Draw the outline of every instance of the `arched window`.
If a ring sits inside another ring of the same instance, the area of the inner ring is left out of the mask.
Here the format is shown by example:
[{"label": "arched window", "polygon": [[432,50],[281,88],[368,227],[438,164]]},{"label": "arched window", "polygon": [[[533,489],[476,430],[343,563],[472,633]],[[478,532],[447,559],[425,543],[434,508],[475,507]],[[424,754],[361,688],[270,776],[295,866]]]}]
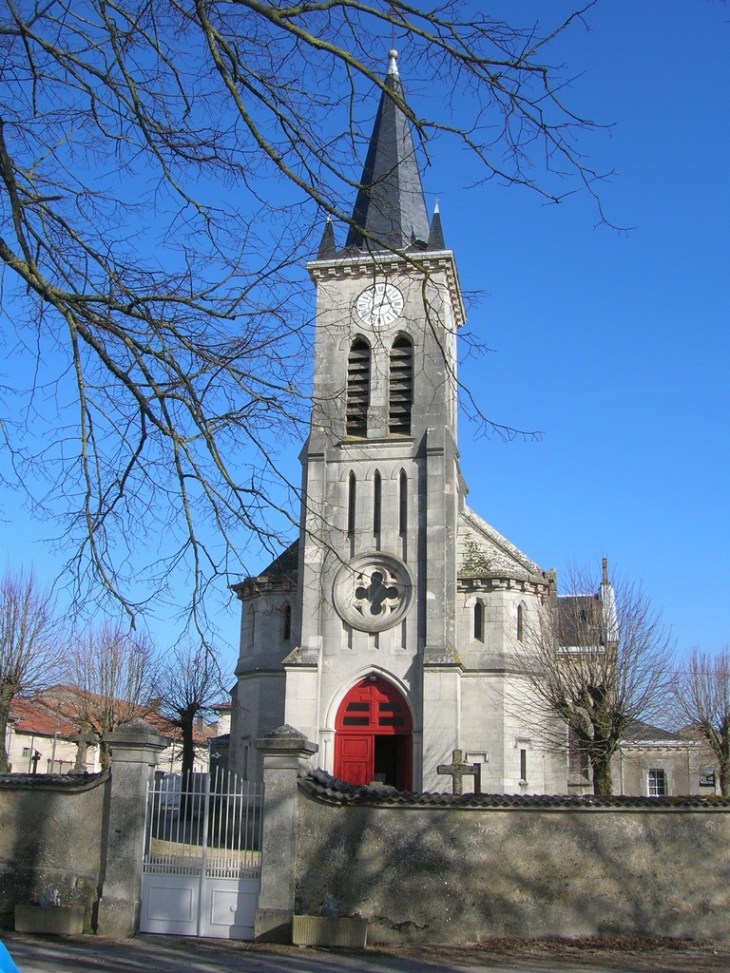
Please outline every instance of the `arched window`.
[{"label": "arched window", "polygon": [[376,541],[376,546],[379,546],[379,542],[381,531],[382,503],[382,479],[379,471],[375,471],[373,479],[373,534]]},{"label": "arched window", "polygon": [[405,471],[401,470],[399,477],[399,512],[398,527],[399,535],[405,536],[407,532],[408,522],[408,480]]},{"label": "arched window", "polygon": [[291,632],[292,612],[291,605],[286,604],[284,608],[283,617],[283,641],[289,641],[291,638]]},{"label": "arched window", "polygon": [[350,472],[348,479],[347,534],[351,548],[353,547],[356,527],[356,477],[354,472]]},{"label": "arched window", "polygon": [[477,601],[474,605],[473,616],[473,632],[474,638],[483,642],[484,634],[483,606],[481,601]]},{"label": "arched window", "polygon": [[390,434],[411,435],[411,415],[413,396],[413,348],[411,340],[402,335],[397,337],[393,343],[390,356],[389,393],[389,430]]},{"label": "arched window", "polygon": [[348,436],[367,437],[367,417],[370,400],[370,347],[364,339],[358,337],[351,345],[348,362],[346,415],[346,431]]},{"label": "arched window", "polygon": [[522,642],[524,634],[524,609],[522,604],[517,605],[516,636],[518,641]]}]

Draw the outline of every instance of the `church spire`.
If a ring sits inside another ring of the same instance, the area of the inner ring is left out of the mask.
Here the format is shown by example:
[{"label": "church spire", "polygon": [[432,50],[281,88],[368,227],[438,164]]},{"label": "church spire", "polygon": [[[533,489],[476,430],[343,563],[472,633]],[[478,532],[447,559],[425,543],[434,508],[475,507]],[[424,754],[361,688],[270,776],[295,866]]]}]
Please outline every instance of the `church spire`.
[{"label": "church spire", "polygon": [[428,249],[433,251],[445,249],[445,245],[438,201],[436,201],[433,214],[428,241]]},{"label": "church spire", "polygon": [[375,249],[381,243],[400,251],[412,247],[425,250],[429,236],[429,223],[409,121],[397,102],[403,103],[404,95],[397,65],[397,51],[391,50],[389,54],[389,65],[371,138],[352,219],[358,225],[350,228],[346,246],[366,248],[369,242]]},{"label": "church spire", "polygon": [[317,260],[323,260],[330,259],[336,256],[337,250],[333,226],[332,225],[331,217],[328,214],[317,255]]}]

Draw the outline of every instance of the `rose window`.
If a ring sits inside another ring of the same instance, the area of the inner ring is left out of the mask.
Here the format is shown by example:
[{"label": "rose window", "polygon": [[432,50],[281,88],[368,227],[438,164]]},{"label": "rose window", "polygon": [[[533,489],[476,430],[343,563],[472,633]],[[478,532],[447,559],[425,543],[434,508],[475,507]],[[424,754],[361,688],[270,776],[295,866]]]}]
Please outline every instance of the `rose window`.
[{"label": "rose window", "polygon": [[395,557],[378,552],[359,556],[341,568],[336,577],[333,593],[334,604],[342,619],[356,629],[373,632],[385,630],[395,625],[408,609],[411,593],[411,579],[406,565]]}]

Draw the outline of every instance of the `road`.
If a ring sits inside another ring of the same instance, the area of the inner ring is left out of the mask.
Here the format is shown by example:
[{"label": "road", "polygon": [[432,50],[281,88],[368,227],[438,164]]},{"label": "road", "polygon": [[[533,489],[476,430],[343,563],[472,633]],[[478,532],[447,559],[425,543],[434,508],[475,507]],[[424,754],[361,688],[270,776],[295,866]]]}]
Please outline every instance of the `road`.
[{"label": "road", "polygon": [[143,936],[119,942],[91,937],[35,937],[6,932],[2,938],[22,973],[199,973],[465,973],[568,973],[644,973],[649,970],[658,973],[728,973],[730,969],[730,949],[708,946],[663,947],[630,949],[572,947],[568,945],[515,943],[513,948],[502,942],[499,947],[461,948],[429,947],[381,950],[376,948],[356,952],[288,947],[266,947],[247,943],[189,939],[161,936]]}]

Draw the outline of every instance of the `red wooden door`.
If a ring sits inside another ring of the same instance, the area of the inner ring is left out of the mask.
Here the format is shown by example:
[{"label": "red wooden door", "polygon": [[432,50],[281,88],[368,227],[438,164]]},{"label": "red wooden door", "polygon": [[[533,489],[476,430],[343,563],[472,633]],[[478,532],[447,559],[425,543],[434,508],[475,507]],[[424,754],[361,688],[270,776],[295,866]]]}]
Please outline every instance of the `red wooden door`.
[{"label": "red wooden door", "polygon": [[339,742],[339,768],[335,766],[335,776],[349,783],[363,785],[370,783],[373,779],[374,769],[374,736],[352,736],[343,734],[338,736],[336,743],[336,755],[337,753],[337,742]]},{"label": "red wooden door", "polygon": [[408,705],[398,690],[385,680],[378,677],[365,677],[349,691],[339,708],[336,721],[334,772],[336,777],[351,784],[362,785],[377,780],[406,791],[412,787],[412,723]]}]

